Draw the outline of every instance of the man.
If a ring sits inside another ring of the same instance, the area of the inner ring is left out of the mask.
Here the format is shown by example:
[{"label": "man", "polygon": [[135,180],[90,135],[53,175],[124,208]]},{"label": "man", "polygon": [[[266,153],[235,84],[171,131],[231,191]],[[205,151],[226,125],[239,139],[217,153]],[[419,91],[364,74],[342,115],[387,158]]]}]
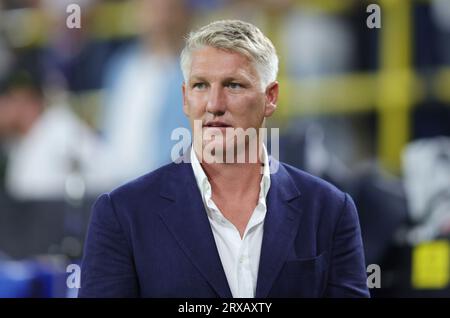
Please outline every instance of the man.
[{"label": "man", "polygon": [[[266,118],[272,115],[276,108],[278,85],[276,79],[278,59],[272,43],[254,25],[234,20],[214,22],[190,34],[181,56],[181,64],[185,80],[183,86],[184,110],[194,127],[200,120],[201,132],[194,131],[193,149],[186,154],[182,163],[172,163],[100,197],[94,206],[83,260],[80,297],[363,297],[368,297],[363,251],[356,209],[350,197],[329,184],[288,165],[279,163],[275,173],[269,173],[276,160],[268,157],[264,146],[258,142],[258,160],[251,160],[250,142],[254,139],[229,137],[228,130],[245,130],[262,128]],[[236,160],[242,153],[244,148],[244,162]]]}]

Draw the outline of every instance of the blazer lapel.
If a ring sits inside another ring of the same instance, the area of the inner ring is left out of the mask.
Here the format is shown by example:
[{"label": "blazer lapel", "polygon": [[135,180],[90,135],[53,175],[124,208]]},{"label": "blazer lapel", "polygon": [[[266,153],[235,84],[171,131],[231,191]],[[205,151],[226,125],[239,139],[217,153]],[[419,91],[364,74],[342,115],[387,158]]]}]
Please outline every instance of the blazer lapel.
[{"label": "blazer lapel", "polygon": [[159,214],[181,247],[193,263],[220,297],[227,298],[231,298],[232,296],[217,249],[214,238],[198,187],[190,163],[180,163],[172,168],[164,187],[161,192],[161,196],[168,198],[175,202]]},{"label": "blazer lapel", "polygon": [[267,297],[274,282],[283,265],[287,258],[298,230],[300,217],[302,213],[299,200],[300,193],[286,170],[279,162],[279,167],[278,171],[271,175],[271,186],[267,198],[267,211],[264,223],[264,229],[256,291],[255,298],[263,298]]}]

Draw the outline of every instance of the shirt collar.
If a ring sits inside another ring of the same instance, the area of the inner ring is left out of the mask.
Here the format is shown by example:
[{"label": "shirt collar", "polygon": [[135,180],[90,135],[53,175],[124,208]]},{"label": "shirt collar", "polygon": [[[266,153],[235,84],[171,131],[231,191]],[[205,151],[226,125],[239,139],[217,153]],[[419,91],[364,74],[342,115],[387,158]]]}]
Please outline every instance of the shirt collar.
[{"label": "shirt collar", "polygon": [[[211,187],[208,179],[198,159],[193,147],[191,147],[190,155],[190,159],[196,181],[201,193],[201,194],[204,199],[206,192],[211,192]],[[263,175],[261,179],[260,186],[260,198],[266,198],[268,192],[270,187],[270,173],[269,160],[267,151],[266,146],[262,143],[262,153],[264,166],[262,167],[263,171]]]}]

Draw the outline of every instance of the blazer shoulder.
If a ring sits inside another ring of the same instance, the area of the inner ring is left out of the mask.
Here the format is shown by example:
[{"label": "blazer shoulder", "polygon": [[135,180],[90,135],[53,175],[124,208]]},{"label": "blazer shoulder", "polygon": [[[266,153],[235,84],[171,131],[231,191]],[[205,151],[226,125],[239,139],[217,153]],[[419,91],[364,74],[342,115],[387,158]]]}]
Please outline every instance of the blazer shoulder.
[{"label": "blazer shoulder", "polygon": [[[310,217],[311,222],[316,222],[322,226],[322,233],[335,233],[337,228],[344,226],[359,228],[358,212],[355,204],[350,195],[340,190],[329,182],[296,168],[283,164],[283,168],[285,168],[287,172],[300,192],[301,200],[303,207],[304,215]],[[328,235],[324,234],[325,238]]]},{"label": "blazer shoulder", "polygon": [[281,163],[282,166],[293,180],[295,184],[302,194],[302,196],[328,201],[332,201],[335,203],[339,203],[344,204],[346,198],[346,194],[341,190],[331,183],[323,179],[313,175],[298,168],[292,166],[285,163]]},{"label": "blazer shoulder", "polygon": [[112,190],[109,194],[112,200],[115,201],[139,202],[144,198],[156,198],[159,194],[161,190],[170,180],[169,176],[177,172],[177,169],[180,164],[170,163],[155,170],[130,181]]}]

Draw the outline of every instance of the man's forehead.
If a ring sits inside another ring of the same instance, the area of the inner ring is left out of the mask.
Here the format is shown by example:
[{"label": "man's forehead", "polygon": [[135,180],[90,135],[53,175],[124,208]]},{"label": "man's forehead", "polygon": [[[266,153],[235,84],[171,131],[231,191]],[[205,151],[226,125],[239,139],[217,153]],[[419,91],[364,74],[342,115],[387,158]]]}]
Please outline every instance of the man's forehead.
[{"label": "man's forehead", "polygon": [[192,54],[190,77],[205,77],[213,75],[228,76],[228,77],[237,76],[253,77],[256,76],[253,64],[249,58],[241,53],[223,50],[211,47],[206,47],[196,50]]},{"label": "man's forehead", "polygon": [[207,54],[210,55],[215,54],[213,55],[232,56],[236,56],[244,58],[244,59],[248,57],[247,55],[242,52],[235,50],[223,48],[211,46],[209,45],[205,45],[197,48],[193,50],[192,54],[195,55],[203,55]]}]

